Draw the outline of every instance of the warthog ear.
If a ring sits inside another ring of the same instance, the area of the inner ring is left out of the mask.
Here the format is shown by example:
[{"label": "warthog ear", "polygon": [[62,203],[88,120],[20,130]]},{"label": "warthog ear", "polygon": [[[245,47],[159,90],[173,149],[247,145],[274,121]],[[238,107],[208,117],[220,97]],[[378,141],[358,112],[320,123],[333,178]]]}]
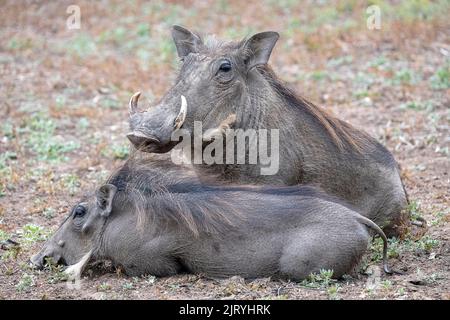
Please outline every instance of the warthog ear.
[{"label": "warthog ear", "polygon": [[106,217],[111,213],[112,209],[112,202],[117,191],[117,187],[111,184],[108,184],[101,186],[98,190],[96,195],[97,199],[97,203],[99,207],[101,216]]},{"label": "warthog ear", "polygon": [[172,26],[172,37],[175,43],[179,58],[182,58],[188,55],[189,53],[197,51],[197,47],[201,45],[202,41],[200,37],[187,29],[177,25]]},{"label": "warthog ear", "polygon": [[243,50],[243,54],[245,58],[245,62],[247,66],[247,71],[258,65],[268,64],[267,63],[270,57],[272,51],[280,35],[277,32],[269,31],[260,33],[254,35],[245,42],[242,48]]}]

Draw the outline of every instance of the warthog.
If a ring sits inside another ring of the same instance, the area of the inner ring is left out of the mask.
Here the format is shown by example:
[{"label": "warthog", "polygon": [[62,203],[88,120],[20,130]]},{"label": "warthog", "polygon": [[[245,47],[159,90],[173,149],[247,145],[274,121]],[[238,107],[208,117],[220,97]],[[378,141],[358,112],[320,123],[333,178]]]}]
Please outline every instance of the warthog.
[{"label": "warthog", "polygon": [[69,270],[78,273],[89,260],[110,260],[131,276],[149,274],[157,276],[169,276],[181,272],[197,273],[212,277],[226,277],[238,275],[248,278],[273,276],[298,280],[322,269],[332,269],[334,277],[339,277],[352,270],[366,250],[370,236],[367,228],[371,228],[384,239],[384,267],[387,272],[386,254],[387,242],[383,231],[374,223],[312,187],[304,186],[283,186],[273,187],[208,185],[199,181],[184,168],[178,168],[159,161],[145,162],[130,160],[93,194],[80,201],[73,209],[53,236],[31,260],[35,266],[42,267],[46,258],[70,265]]},{"label": "warthog", "polygon": [[[193,133],[194,121],[201,121],[204,131],[216,127],[231,114],[237,114],[233,129],[279,129],[279,171],[273,175],[260,175],[261,164],[199,164],[195,166],[200,176],[206,171],[212,171],[225,180],[236,183],[277,184],[291,185],[302,184],[313,184],[353,205],[357,211],[382,226],[392,235],[398,232],[398,228],[407,217],[401,213],[407,203],[405,191],[399,175],[399,168],[392,154],[372,137],[347,123],[332,116],[312,103],[297,95],[278,79],[267,63],[273,48],[279,36],[276,32],[262,32],[240,42],[222,42],[211,36],[202,39],[199,35],[179,26],[173,26],[172,33],[178,54],[182,62],[179,74],[174,84],[157,105],[144,112],[137,112],[136,98],[131,105],[129,140],[137,147],[146,152],[167,152],[176,145],[178,141],[171,141],[171,135],[176,128],[181,128]],[[181,96],[185,97],[188,108],[179,113]]]}]

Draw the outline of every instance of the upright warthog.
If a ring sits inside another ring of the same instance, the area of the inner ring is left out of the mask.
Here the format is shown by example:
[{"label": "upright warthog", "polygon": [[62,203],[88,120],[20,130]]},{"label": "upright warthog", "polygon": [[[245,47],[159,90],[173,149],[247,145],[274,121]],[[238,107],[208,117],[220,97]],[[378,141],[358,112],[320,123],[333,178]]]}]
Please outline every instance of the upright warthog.
[{"label": "upright warthog", "polygon": [[[397,163],[389,151],[369,135],[330,115],[318,107],[297,95],[279,80],[267,64],[271,52],[279,36],[276,32],[262,32],[240,42],[223,42],[209,36],[204,39],[188,30],[174,25],[172,34],[182,64],[175,83],[157,105],[144,112],[138,112],[134,98],[130,110],[130,133],[128,137],[135,146],[147,152],[168,152],[178,143],[171,140],[171,135],[175,129],[181,128],[193,133],[194,121],[201,121],[204,131],[216,127],[231,114],[237,114],[233,129],[279,129],[279,171],[273,175],[260,175],[262,164],[199,164],[195,166],[200,176],[207,170],[215,173],[225,180],[238,183],[277,184],[293,185],[298,184],[317,184],[328,193],[343,199],[354,206],[358,212],[395,234],[406,216],[401,214],[407,203],[405,191],[400,178]],[[186,98],[187,108],[179,114],[181,96]]]},{"label": "upright warthog", "polygon": [[311,187],[301,186],[258,187],[254,186],[229,186],[207,185],[186,174],[186,170],[155,161],[142,163],[131,159],[94,193],[77,204],[54,235],[31,260],[37,267],[42,267],[46,257],[72,266],[67,270],[79,273],[88,260],[106,259],[123,268],[126,273],[133,276],[148,274],[159,276],[173,275],[182,271],[202,274],[213,277],[226,277],[238,275],[248,278],[273,276],[294,279],[302,279],[321,269],[332,269],[334,277],[339,277],[352,270],[366,250],[370,237],[367,227],[376,231],[384,240],[384,269],[388,272],[386,257],[387,242],[384,233],[376,224]]}]

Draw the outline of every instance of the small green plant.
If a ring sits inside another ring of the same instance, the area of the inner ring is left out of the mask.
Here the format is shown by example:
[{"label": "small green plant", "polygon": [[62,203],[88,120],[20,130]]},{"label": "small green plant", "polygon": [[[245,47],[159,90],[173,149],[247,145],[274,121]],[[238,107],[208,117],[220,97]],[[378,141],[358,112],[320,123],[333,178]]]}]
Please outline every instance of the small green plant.
[{"label": "small green plant", "polygon": [[9,167],[8,163],[12,160],[16,160],[17,159],[17,155],[15,152],[7,151],[0,154],[0,171],[4,171],[3,170],[8,168]]},{"label": "small green plant", "polygon": [[95,41],[88,33],[82,33],[71,39],[65,45],[64,50],[68,50],[72,54],[79,57],[79,58],[83,58],[92,54],[96,52],[99,52]]},{"label": "small green plant", "polygon": [[145,279],[145,283],[150,284],[148,285],[153,285],[156,281],[156,277],[151,275],[147,275],[143,277]]},{"label": "small green plant", "polygon": [[111,285],[106,282],[101,283],[97,288],[97,291],[104,292],[108,291],[112,289]]},{"label": "small green plant", "polygon": [[129,154],[129,146],[127,145],[113,145],[112,147],[112,151],[114,158],[118,159],[122,159],[122,160],[127,158]]},{"label": "small green plant", "polygon": [[340,288],[338,284],[335,284],[328,287],[327,291],[329,299],[334,300],[336,300],[340,299],[338,293],[340,289]]},{"label": "small green plant", "polygon": [[328,76],[327,72],[320,70],[316,70],[318,71],[315,71],[310,74],[310,78],[315,81],[322,81],[327,79],[328,77]]},{"label": "small green plant", "polygon": [[10,238],[10,235],[6,232],[2,230],[0,230],[0,242],[3,241],[5,241]]},{"label": "small green plant", "polygon": [[73,174],[66,174],[62,176],[62,180],[63,186],[67,189],[68,193],[72,196],[77,192],[81,184],[78,176],[77,176]]},{"label": "small green plant", "polygon": [[424,111],[431,112],[434,110],[435,106],[433,102],[431,101],[419,102],[421,101],[409,101],[399,106],[400,109],[406,109],[418,111]]},{"label": "small green plant", "polygon": [[30,290],[35,284],[33,275],[30,275],[25,273],[25,274],[22,275],[22,277],[19,282],[16,286],[16,289],[20,292],[26,292]]},{"label": "small green plant", "polygon": [[64,266],[60,265],[58,265],[56,261],[55,261],[51,258],[46,258],[45,263],[45,267],[44,269],[50,273],[49,277],[48,277],[47,281],[49,284],[53,284],[65,281],[69,280],[68,279],[68,275],[63,271],[65,270]]},{"label": "small green plant", "polygon": [[[382,260],[383,254],[383,240],[380,238],[376,238],[372,243],[370,247],[371,255],[371,261],[374,262],[378,262]],[[399,257],[401,252],[402,252],[400,241],[396,238],[391,238],[389,239],[388,240],[388,250],[387,254],[388,258],[397,258]]]},{"label": "small green plant", "polygon": [[46,116],[39,114],[35,114],[26,122],[26,127],[21,129],[21,131],[28,133],[26,144],[28,146],[38,155],[38,160],[50,161],[55,162],[65,161],[68,159],[62,155],[79,148],[79,144],[72,141],[66,141],[61,137],[55,135],[56,126],[53,120],[46,117]]},{"label": "small green plant", "polygon": [[420,202],[413,200],[412,200],[407,207],[407,209],[411,216],[411,218],[416,220],[419,219],[419,220],[422,219],[422,214],[420,208]]},{"label": "small green plant", "polygon": [[381,283],[382,287],[386,290],[390,290],[392,287],[392,282],[389,280],[383,280]]},{"label": "small green plant", "polygon": [[84,117],[83,117],[79,119],[77,123],[77,127],[82,128],[80,129],[85,130],[89,127],[90,123],[88,119]]},{"label": "small green plant", "polygon": [[446,216],[446,214],[444,211],[441,211],[434,213],[434,215],[435,218],[430,222],[431,226],[436,226],[441,224],[444,220]]},{"label": "small green plant", "polygon": [[425,252],[429,253],[440,244],[439,240],[433,239],[429,236],[425,236],[415,242],[415,245],[416,249],[425,251]]},{"label": "small green plant", "polygon": [[43,241],[47,240],[49,236],[49,232],[44,229],[44,228],[37,225],[32,224],[28,224],[24,226],[23,225],[22,229],[17,232],[21,237],[22,239],[22,243],[31,244],[32,244],[39,241]]},{"label": "small green plant", "polygon": [[432,89],[437,90],[446,89],[450,88],[450,64],[448,65],[438,69],[434,75],[430,78],[430,84]]},{"label": "small green plant", "polygon": [[42,213],[43,214],[45,218],[50,219],[54,218],[56,214],[56,210],[54,208],[48,207],[50,208],[45,208]]},{"label": "small green plant", "polygon": [[123,289],[126,290],[132,290],[134,289],[134,285],[133,282],[125,282],[122,286]]},{"label": "small green plant", "polygon": [[420,75],[412,69],[404,68],[396,72],[392,80],[392,83],[396,85],[405,84],[409,84],[409,85],[418,83],[420,80]]},{"label": "small green plant", "polygon": [[329,270],[321,269],[319,273],[313,273],[309,275],[307,279],[303,280],[300,284],[301,285],[310,288],[326,288],[330,286],[330,284],[334,283],[337,281],[333,279],[332,278],[333,274],[333,270]]},{"label": "small green plant", "polygon": [[113,144],[112,146],[104,148],[101,152],[102,155],[109,158],[111,157],[115,159],[119,159],[123,160],[127,158],[129,155],[129,146],[126,144]]},{"label": "small green plant", "polygon": [[102,107],[110,109],[118,109],[122,107],[122,106],[119,100],[109,97],[103,97],[105,98],[101,99],[100,104]]},{"label": "small green plant", "polygon": [[1,131],[4,136],[10,138],[14,137],[14,128],[13,124],[7,121],[3,123],[1,127]]}]

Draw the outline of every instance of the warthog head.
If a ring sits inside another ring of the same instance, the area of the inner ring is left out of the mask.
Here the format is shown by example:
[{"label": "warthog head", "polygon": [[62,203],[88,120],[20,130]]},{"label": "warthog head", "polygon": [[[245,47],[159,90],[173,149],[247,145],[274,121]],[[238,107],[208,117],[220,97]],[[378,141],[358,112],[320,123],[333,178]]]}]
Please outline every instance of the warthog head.
[{"label": "warthog head", "polygon": [[54,262],[59,264],[72,265],[78,263],[86,254],[92,250],[93,242],[100,233],[103,225],[112,210],[112,201],[117,189],[114,185],[108,184],[101,187],[97,190],[96,194],[86,201],[82,201],[78,204],[74,206],[69,215],[64,221],[56,232],[47,242],[38,254],[34,255],[31,259],[32,264],[38,268],[42,268],[46,262],[46,259],[50,259]]},{"label": "warthog head", "polygon": [[[177,144],[171,140],[172,131],[182,127],[192,133],[194,121],[201,121],[204,130],[216,127],[232,113],[252,112],[243,110],[243,106],[248,105],[250,98],[248,92],[257,90],[260,77],[259,72],[253,72],[256,66],[266,64],[279,35],[275,32],[265,32],[256,34],[246,40],[239,42],[221,42],[210,36],[204,41],[199,35],[179,26],[173,26],[172,35],[179,56],[182,62],[179,74],[174,84],[162,99],[160,103],[145,112],[138,112],[137,102],[139,97],[139,93],[135,94],[131,99],[129,107],[131,131],[128,135],[128,139],[137,147],[144,151],[151,152],[167,152]],[[241,112],[235,112],[239,107]]]}]

